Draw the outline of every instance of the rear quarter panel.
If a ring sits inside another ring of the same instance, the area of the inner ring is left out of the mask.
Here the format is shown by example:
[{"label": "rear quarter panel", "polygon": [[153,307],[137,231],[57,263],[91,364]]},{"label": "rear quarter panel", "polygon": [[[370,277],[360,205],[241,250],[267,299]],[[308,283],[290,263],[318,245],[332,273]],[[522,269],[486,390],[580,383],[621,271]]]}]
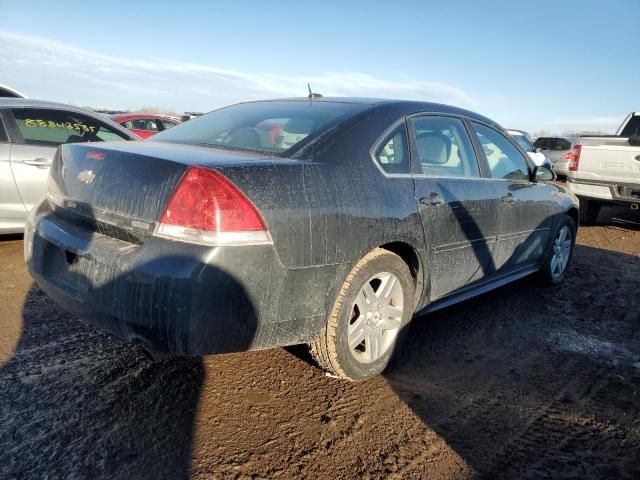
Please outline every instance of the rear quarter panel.
[{"label": "rear quarter panel", "polygon": [[267,164],[259,166],[225,168],[223,173],[244,191],[259,209],[272,235],[275,247],[283,264],[290,268],[302,268],[334,264],[353,264],[375,247],[394,241],[404,241],[417,247],[424,241],[413,192],[413,181],[409,178],[386,178],[372,165],[364,167],[294,160],[292,164]]}]

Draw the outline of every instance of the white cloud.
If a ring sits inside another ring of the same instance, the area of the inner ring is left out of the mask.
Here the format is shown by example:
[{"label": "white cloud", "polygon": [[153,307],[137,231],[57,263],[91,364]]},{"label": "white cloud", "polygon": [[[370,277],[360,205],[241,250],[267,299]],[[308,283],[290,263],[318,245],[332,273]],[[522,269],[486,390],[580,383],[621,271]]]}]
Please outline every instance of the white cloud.
[{"label": "white cloud", "polygon": [[47,39],[4,32],[0,32],[0,43],[2,50],[0,57],[0,83],[6,83],[31,97],[97,107],[122,108],[135,108],[143,106],[155,106],[167,109],[205,111],[238,101],[264,98],[306,95],[306,83],[310,82],[314,90],[328,96],[365,96],[410,99],[439,102],[472,108],[476,103],[463,91],[453,86],[429,81],[383,78],[355,72],[301,73],[292,77],[274,73],[253,73],[231,70],[209,65],[168,61],[152,61],[103,55]]}]

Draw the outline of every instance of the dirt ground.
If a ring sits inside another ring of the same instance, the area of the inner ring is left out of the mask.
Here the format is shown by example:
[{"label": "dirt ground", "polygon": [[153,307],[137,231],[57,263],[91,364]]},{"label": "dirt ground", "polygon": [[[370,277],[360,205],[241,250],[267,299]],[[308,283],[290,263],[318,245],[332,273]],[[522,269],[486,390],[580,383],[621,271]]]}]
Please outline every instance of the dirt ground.
[{"label": "dirt ground", "polygon": [[640,217],[624,210],[604,209],[598,226],[580,229],[572,270],[565,284],[545,289],[529,278],[457,306],[415,319],[400,363],[388,374],[364,383],[349,383],[330,378],[310,364],[302,347],[193,359],[148,360],[139,348],[117,340],[71,317],[34,287],[22,263],[22,240],[14,238],[0,242],[0,478],[152,478],[539,478],[640,478]]}]

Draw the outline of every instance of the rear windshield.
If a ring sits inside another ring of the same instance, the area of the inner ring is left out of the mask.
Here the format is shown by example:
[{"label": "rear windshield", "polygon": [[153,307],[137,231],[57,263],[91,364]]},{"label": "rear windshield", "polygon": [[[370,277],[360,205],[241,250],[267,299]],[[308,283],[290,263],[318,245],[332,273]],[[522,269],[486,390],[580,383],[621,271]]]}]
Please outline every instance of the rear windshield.
[{"label": "rear windshield", "polygon": [[572,147],[572,142],[569,140],[564,138],[546,137],[542,137],[537,139],[534,143],[535,147],[540,148],[547,150],[558,150],[556,151],[565,150],[570,150]]},{"label": "rear windshield", "polygon": [[570,141],[565,139],[557,138],[559,139],[552,139],[550,142],[550,150],[569,150],[573,147]]},{"label": "rear windshield", "polygon": [[622,131],[620,136],[625,137],[640,136],[640,116],[632,116]]},{"label": "rear windshield", "polygon": [[147,141],[155,141],[186,144],[194,144],[267,153],[280,153],[296,148],[308,137],[318,135],[332,126],[365,109],[368,105],[324,102],[277,101],[279,102],[260,102],[239,104],[217,110],[157,134]]}]

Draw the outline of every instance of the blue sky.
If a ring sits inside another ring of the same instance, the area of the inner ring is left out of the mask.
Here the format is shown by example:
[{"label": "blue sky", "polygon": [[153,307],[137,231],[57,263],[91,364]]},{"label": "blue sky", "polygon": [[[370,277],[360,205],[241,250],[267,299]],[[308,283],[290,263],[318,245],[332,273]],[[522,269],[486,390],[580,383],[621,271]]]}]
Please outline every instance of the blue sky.
[{"label": "blue sky", "polygon": [[115,2],[32,1],[0,0],[0,82],[16,88],[29,96],[94,107],[129,108],[152,106],[178,111],[191,110],[207,111],[240,100],[305,95],[307,80],[320,94],[374,96],[438,101],[470,108],[486,115],[508,127],[561,132],[570,128],[613,130],[630,110],[640,110],[638,79],[640,72],[640,0],[507,2],[503,1],[326,1],[305,1]]}]

